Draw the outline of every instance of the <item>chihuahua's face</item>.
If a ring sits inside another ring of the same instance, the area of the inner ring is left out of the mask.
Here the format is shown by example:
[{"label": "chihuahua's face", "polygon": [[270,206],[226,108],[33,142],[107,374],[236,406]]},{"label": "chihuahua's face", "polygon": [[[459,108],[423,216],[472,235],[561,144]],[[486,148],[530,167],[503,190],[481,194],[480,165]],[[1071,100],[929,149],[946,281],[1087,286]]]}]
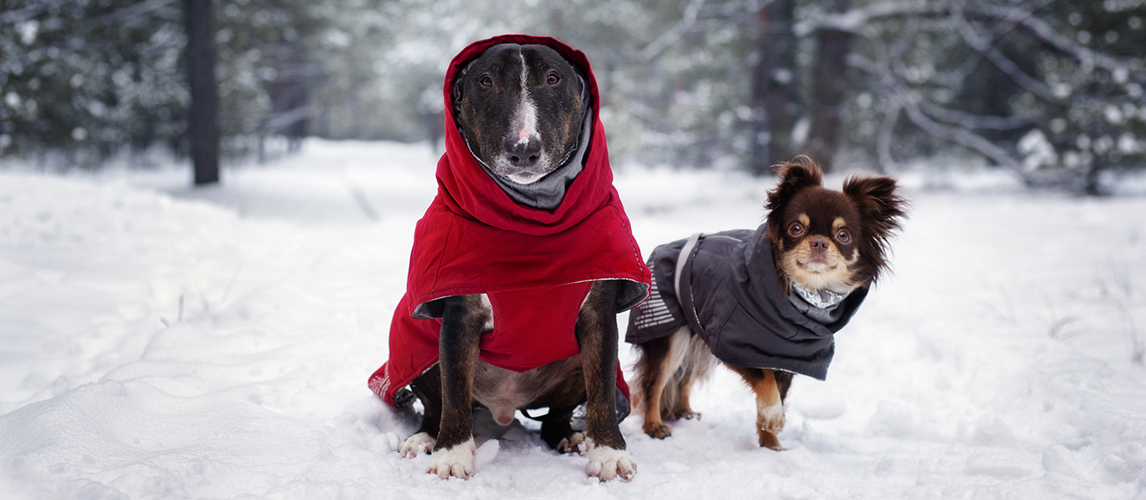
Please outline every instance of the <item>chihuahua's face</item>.
[{"label": "chihuahua's face", "polygon": [[779,268],[803,287],[810,290],[829,290],[842,293],[852,290],[856,286],[855,277],[859,254],[855,237],[862,236],[859,214],[843,194],[820,187],[810,187],[797,192],[782,214],[777,214],[781,221],[782,235],[775,242],[779,251],[777,257]]},{"label": "chihuahua's face", "polygon": [[894,180],[887,177],[864,177],[847,179],[842,192],[823,188],[821,170],[814,162],[808,161],[783,164],[778,167],[779,185],[768,195],[768,230],[773,246],[773,254],[781,277],[812,291],[828,290],[843,293],[874,282],[886,267],[886,239],[893,230],[899,229],[906,202],[899,194]]}]

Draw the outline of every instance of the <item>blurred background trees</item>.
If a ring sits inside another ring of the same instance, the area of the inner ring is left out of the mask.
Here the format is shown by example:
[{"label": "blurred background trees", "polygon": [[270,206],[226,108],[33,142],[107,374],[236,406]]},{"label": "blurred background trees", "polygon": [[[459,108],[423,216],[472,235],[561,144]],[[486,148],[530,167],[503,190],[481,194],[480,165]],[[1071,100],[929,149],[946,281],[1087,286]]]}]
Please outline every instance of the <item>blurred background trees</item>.
[{"label": "blurred background trees", "polygon": [[[442,133],[441,79],[450,58],[470,41],[510,31],[554,36],[588,53],[604,95],[603,114],[615,158],[690,168],[743,168],[764,176],[771,164],[806,152],[829,168],[862,168],[893,173],[916,166],[975,161],[1008,171],[1029,185],[1098,193],[1124,173],[1146,167],[1146,0],[955,0],[874,1],[868,0],[563,0],[555,2],[488,0],[337,0],[326,2],[251,0],[213,1],[223,159],[232,164],[291,152],[304,137],[438,142]],[[158,149],[186,157],[189,93],[182,2],[174,0],[0,0],[0,155],[95,166],[115,156],[144,159]]]}]

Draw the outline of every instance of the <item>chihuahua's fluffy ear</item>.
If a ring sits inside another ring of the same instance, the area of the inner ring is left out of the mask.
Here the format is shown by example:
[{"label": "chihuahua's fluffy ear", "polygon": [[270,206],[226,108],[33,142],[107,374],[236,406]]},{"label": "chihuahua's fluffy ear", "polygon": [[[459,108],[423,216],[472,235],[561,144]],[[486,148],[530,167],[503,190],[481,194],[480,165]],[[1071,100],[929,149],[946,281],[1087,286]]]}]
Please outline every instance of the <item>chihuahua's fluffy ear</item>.
[{"label": "chihuahua's fluffy ear", "polygon": [[791,162],[782,163],[774,166],[779,181],[775,188],[768,192],[767,201],[764,207],[769,211],[768,224],[768,233],[772,241],[778,241],[784,230],[780,227],[781,221],[779,216],[798,191],[810,187],[822,186],[822,170],[815,162],[806,156],[799,156]]},{"label": "chihuahua's fluffy ear", "polygon": [[899,231],[909,203],[901,194],[895,180],[889,177],[876,177],[865,176],[848,178],[843,185],[843,192],[859,212],[863,224],[860,251],[866,254],[876,266],[876,273],[873,278],[877,277],[879,271],[887,268],[886,258],[887,240],[893,231]]}]

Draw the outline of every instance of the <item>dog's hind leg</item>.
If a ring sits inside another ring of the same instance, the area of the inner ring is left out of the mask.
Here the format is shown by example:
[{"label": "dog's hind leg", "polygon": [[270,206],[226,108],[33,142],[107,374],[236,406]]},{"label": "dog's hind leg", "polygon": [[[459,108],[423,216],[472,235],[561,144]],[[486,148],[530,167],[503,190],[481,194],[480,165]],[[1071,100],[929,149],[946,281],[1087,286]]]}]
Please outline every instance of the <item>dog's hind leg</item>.
[{"label": "dog's hind leg", "polygon": [[550,415],[542,422],[541,429],[541,437],[551,448],[561,453],[569,453],[579,451],[580,446],[584,440],[584,434],[575,431],[571,426],[572,410],[559,415]]},{"label": "dog's hind leg", "polygon": [[685,358],[690,332],[685,326],[669,336],[649,341],[640,345],[641,355],[637,363],[638,410],[643,414],[644,420],[642,430],[651,437],[662,439],[671,435],[671,429],[663,423],[663,418],[676,419],[675,411],[669,408],[679,408],[681,391],[682,386],[676,375]]},{"label": "dog's hind leg", "polygon": [[[726,365],[741,376],[756,396],[757,417],[756,426],[759,446],[779,451],[783,450],[776,435],[784,428],[785,420],[782,392],[785,396],[791,380],[791,374],[766,369],[748,368],[731,365]],[[785,381],[781,391],[780,379]]]},{"label": "dog's hind leg", "polygon": [[473,423],[472,408],[473,383],[478,361],[481,336],[488,314],[478,295],[469,295],[443,298],[443,314],[439,345],[439,367],[441,375],[441,393],[442,402],[440,427],[428,471],[444,479],[452,476],[468,479],[473,473],[473,456],[476,450],[472,432]]},{"label": "dog's hind leg", "polygon": [[571,424],[574,409],[581,403],[586,395],[585,381],[580,360],[575,357],[565,361],[563,368],[555,377],[561,380],[561,384],[554,388],[540,400],[530,403],[530,407],[549,407],[549,413],[543,418],[540,431],[542,439],[553,449],[562,453],[567,453],[583,451],[581,446],[584,441],[585,433],[574,430]]},{"label": "dog's hind leg", "polygon": [[674,420],[682,418],[688,419],[699,418],[700,414],[692,410],[690,403],[691,390],[693,386],[707,378],[718,362],[701,336],[691,334],[691,329],[683,328],[674,333],[672,351],[674,358],[681,360],[674,364],[679,367],[674,374],[676,390],[675,405],[663,407],[668,417]]},{"label": "dog's hind leg", "polygon": [[618,343],[618,331],[616,317],[616,297],[619,285],[616,280],[601,280],[594,283],[587,299],[580,312],[576,326],[576,335],[581,351],[587,394],[586,430],[589,462],[586,467],[587,474],[605,481],[618,477],[627,480],[631,479],[636,470],[636,466],[626,449],[626,444],[618,425],[615,397]]}]

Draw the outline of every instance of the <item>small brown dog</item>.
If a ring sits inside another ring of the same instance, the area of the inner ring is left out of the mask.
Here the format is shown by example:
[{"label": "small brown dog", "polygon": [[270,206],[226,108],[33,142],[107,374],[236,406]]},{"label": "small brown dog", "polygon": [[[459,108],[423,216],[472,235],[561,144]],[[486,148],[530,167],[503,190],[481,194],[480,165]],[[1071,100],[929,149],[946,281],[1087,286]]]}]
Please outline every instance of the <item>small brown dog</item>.
[{"label": "small brown dog", "polygon": [[660,439],[672,433],[662,421],[696,417],[688,401],[692,384],[705,378],[720,361],[741,376],[756,396],[758,445],[777,450],[782,449],[776,434],[784,427],[784,402],[794,374],[803,374],[823,380],[834,352],[833,334],[845,326],[881,273],[887,269],[887,239],[905,217],[906,202],[892,177],[854,177],[846,181],[841,192],[823,188],[821,168],[804,156],[776,167],[780,182],[767,196],[768,220],[756,230],[738,230],[694,236],[656,247],[648,263],[653,273],[652,297],[631,314],[626,340],[638,347],[635,404],[644,417],[643,432]]}]

